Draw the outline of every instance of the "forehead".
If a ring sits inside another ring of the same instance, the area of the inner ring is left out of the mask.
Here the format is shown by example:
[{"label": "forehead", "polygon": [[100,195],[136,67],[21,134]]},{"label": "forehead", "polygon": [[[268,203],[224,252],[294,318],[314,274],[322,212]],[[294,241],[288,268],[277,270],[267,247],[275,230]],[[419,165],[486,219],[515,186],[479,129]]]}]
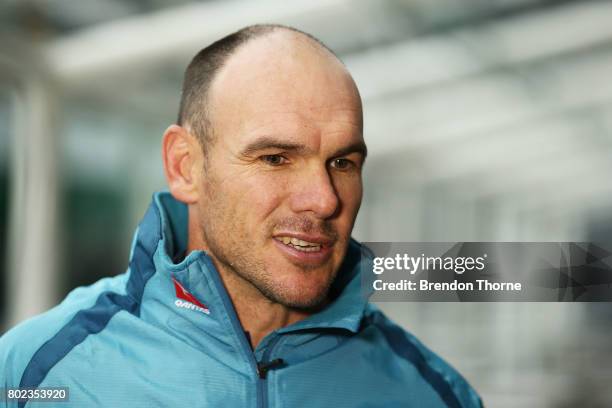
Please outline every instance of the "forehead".
[{"label": "forehead", "polygon": [[245,44],[230,58],[212,83],[208,99],[210,113],[215,129],[224,140],[242,139],[256,133],[279,132],[291,137],[310,134],[329,137],[321,139],[334,140],[333,135],[353,138],[362,138],[362,115],[360,98],[354,82],[344,67],[331,53],[309,39],[298,34],[281,32],[267,35]]}]

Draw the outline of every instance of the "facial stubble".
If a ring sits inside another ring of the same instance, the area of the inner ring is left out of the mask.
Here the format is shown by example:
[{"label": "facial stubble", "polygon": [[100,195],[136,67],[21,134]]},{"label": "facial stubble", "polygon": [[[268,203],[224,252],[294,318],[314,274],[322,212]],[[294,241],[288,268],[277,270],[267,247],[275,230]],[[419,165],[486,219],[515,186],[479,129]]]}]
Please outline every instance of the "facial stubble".
[{"label": "facial stubble", "polygon": [[208,251],[216,267],[222,272],[231,274],[239,280],[255,289],[263,296],[272,302],[296,310],[310,311],[325,304],[329,290],[338,272],[339,266],[327,265],[316,266],[310,265],[291,265],[298,271],[294,273],[314,274],[316,269],[322,267],[333,268],[326,281],[322,282],[314,295],[307,299],[298,299],[290,294],[296,292],[296,288],[288,287],[274,277],[273,271],[269,270],[262,258],[263,254],[254,253],[247,243],[252,243],[261,251],[265,250],[263,240],[272,239],[272,231],[281,229],[311,233],[316,232],[331,238],[338,247],[345,247],[346,243],[340,241],[334,228],[327,222],[316,223],[304,216],[295,216],[278,220],[271,220],[261,226],[264,235],[255,237],[247,235],[246,225],[239,219],[231,206],[222,201],[221,197],[228,197],[218,188],[218,184],[208,171],[207,172],[206,191],[206,201],[200,204],[200,230],[208,247]]}]

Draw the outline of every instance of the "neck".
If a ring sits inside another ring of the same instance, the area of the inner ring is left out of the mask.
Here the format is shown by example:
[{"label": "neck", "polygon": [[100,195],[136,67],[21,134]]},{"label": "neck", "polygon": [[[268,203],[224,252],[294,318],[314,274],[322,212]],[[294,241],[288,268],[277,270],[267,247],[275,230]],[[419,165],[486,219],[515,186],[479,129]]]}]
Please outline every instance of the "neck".
[{"label": "neck", "polygon": [[289,308],[281,304],[274,302],[267,298],[256,288],[233,271],[227,269],[215,262],[215,264],[233,304],[244,331],[248,332],[253,349],[255,349],[264,337],[270,333],[280,328],[287,326],[304,319],[310,315],[310,313]]}]

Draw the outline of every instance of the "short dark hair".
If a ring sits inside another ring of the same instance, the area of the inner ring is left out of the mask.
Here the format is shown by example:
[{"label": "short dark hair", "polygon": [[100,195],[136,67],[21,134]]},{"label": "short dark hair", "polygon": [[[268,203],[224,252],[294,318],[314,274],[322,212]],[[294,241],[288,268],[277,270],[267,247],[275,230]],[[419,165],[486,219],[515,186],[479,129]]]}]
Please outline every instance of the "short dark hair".
[{"label": "short dark hair", "polygon": [[207,106],[207,96],[212,82],[218,72],[239,47],[249,41],[266,35],[277,30],[288,30],[306,36],[334,55],[333,51],[318,39],[311,35],[292,27],[276,24],[258,24],[245,27],[215,42],[198,52],[189,64],[185,72],[177,124],[183,126],[187,124],[191,125],[191,130],[198,139],[203,149],[214,140],[213,131]]}]

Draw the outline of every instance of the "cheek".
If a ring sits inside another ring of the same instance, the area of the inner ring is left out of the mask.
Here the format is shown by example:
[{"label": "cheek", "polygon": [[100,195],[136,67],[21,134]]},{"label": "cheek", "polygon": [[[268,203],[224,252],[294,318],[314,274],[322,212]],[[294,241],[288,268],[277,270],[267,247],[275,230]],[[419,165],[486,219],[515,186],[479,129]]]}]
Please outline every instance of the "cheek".
[{"label": "cheek", "polygon": [[352,219],[354,219],[359,209],[361,203],[363,191],[362,180],[360,176],[352,176],[348,177],[342,177],[335,181],[335,187],[342,205],[342,217],[346,217]]},{"label": "cheek", "polygon": [[282,204],[287,187],[286,181],[281,177],[273,177],[264,174],[247,177],[238,177],[234,180],[226,183],[222,193],[231,198],[230,202],[234,203],[232,210],[237,218],[242,218],[242,221],[248,224],[254,224],[258,227]]}]

